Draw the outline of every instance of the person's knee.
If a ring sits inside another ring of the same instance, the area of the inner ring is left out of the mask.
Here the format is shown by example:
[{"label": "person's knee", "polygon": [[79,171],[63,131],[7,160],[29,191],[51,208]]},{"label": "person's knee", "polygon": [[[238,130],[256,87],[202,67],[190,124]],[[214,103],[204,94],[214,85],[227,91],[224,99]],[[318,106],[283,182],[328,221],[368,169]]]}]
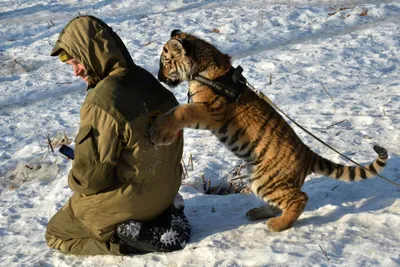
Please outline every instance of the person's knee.
[{"label": "person's knee", "polygon": [[47,245],[50,247],[50,248],[62,251],[62,245],[64,241],[56,238],[56,237],[49,235],[47,231],[45,237]]},{"label": "person's knee", "polygon": [[61,240],[57,238],[57,237],[52,234],[51,228],[51,224],[49,221],[48,227],[47,225],[45,236],[46,242],[48,246],[49,247],[55,249],[60,250],[61,242]]},{"label": "person's knee", "polygon": [[60,230],[58,226],[58,222],[57,217],[59,216],[59,212],[50,219],[46,228],[45,237],[46,242],[48,246],[49,247],[53,249],[59,250],[64,252],[62,249],[62,245],[65,241],[60,238],[59,234]]}]

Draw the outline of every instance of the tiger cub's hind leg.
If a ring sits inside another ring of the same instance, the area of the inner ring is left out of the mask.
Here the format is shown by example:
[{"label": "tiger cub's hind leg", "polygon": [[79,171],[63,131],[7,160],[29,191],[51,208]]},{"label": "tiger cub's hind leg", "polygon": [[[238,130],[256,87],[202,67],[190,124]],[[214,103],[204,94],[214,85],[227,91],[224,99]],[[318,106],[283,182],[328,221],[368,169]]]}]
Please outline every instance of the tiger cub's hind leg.
[{"label": "tiger cub's hind leg", "polygon": [[266,205],[256,208],[254,208],[250,210],[246,213],[246,216],[248,220],[252,221],[270,218],[273,217],[278,214],[281,213],[281,210],[276,207],[272,206],[267,203]]},{"label": "tiger cub's hind leg", "polygon": [[279,189],[275,190],[272,194],[268,195],[266,200],[271,201],[276,205],[282,210],[282,214],[277,217],[269,219],[266,224],[269,229],[274,232],[277,232],[285,230],[291,227],[292,225],[298,218],[302,213],[307,203],[308,199],[307,195],[299,189],[295,188],[289,189]]}]

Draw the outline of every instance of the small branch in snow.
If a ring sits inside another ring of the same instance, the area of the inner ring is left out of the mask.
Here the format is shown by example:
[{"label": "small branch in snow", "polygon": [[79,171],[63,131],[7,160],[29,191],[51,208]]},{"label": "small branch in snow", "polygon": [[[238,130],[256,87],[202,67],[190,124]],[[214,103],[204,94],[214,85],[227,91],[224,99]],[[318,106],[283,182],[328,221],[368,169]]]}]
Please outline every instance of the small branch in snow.
[{"label": "small branch in snow", "polygon": [[345,7],[341,7],[337,9],[333,12],[327,14],[330,16],[334,15],[338,12],[343,11],[351,8]]},{"label": "small branch in snow", "polygon": [[54,149],[52,145],[52,140],[50,139],[50,135],[47,133],[46,137],[47,135],[48,148],[52,151],[50,152],[54,153]]},{"label": "small branch in snow", "polygon": [[64,84],[72,84],[72,82],[56,82],[57,85]]},{"label": "small branch in snow", "polygon": [[26,71],[27,73],[27,69],[22,65],[18,62],[16,61],[18,60],[14,59],[13,60],[15,64],[15,65],[19,65],[25,73]]},{"label": "small branch in snow", "polygon": [[320,244],[319,246],[320,250],[321,250],[327,259],[329,262],[330,260],[326,253],[322,248]]},{"label": "small branch in snow", "polygon": [[185,185],[190,186],[194,188],[199,192],[201,192],[196,186],[191,183],[184,181],[182,181],[182,185]]},{"label": "small branch in snow", "polygon": [[335,123],[334,123],[328,126],[327,125],[327,129],[328,129],[334,126],[342,123],[346,121],[346,119],[343,120]]},{"label": "small branch in snow", "polygon": [[190,164],[191,168],[191,171],[194,171],[193,162],[192,154],[189,155],[188,167]]},{"label": "small branch in snow", "polygon": [[229,182],[236,181],[236,180],[240,180],[244,179],[248,177],[248,175],[240,175],[231,179],[229,179]]},{"label": "small branch in snow", "polygon": [[35,131],[34,133],[38,141],[39,145],[41,149],[42,152],[43,148],[40,141],[38,136],[37,135]]},{"label": "small branch in snow", "polygon": [[48,29],[55,26],[55,25],[50,19],[48,22]]},{"label": "small branch in snow", "polygon": [[333,101],[333,98],[327,90],[324,85],[321,81],[319,81],[326,93],[328,94],[332,101]]},{"label": "small branch in snow", "polygon": [[211,192],[211,181],[209,180],[206,181],[203,173],[202,175],[201,173],[200,178],[201,176],[203,186],[204,194],[210,194]]},{"label": "small branch in snow", "polygon": [[183,168],[183,179],[188,178],[189,178],[188,172],[185,164],[183,158],[181,161]]}]

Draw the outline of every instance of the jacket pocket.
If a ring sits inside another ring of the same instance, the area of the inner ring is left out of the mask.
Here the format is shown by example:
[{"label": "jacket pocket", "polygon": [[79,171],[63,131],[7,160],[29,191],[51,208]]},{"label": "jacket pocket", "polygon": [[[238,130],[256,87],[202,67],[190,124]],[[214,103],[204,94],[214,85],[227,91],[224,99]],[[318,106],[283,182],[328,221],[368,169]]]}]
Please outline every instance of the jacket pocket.
[{"label": "jacket pocket", "polygon": [[99,155],[93,129],[91,125],[86,125],[80,127],[79,131],[75,139],[75,155],[74,164],[77,166],[93,166],[99,163]]}]

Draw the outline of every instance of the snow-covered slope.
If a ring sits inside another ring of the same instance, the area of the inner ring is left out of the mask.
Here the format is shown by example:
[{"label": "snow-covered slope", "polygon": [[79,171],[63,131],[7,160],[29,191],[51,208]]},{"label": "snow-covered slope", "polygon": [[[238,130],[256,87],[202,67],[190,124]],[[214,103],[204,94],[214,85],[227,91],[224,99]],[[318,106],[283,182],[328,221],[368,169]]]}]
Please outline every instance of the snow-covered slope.
[{"label": "snow-covered slope", "polygon": [[[128,257],[99,256],[93,257],[68,256],[47,248],[44,237],[47,222],[72,194],[67,184],[67,175],[72,163],[58,154],[49,152],[45,142],[47,133],[51,138],[63,131],[72,139],[78,131],[80,106],[85,96],[85,85],[74,76],[69,68],[48,55],[58,34],[68,21],[79,14],[91,14],[103,19],[122,37],[136,63],[156,75],[160,51],[173,29],[181,29],[205,39],[232,56],[234,65],[241,65],[249,82],[270,97],[281,109],[322,139],[360,163],[368,163],[376,157],[372,147],[376,142],[388,149],[390,156],[388,165],[382,174],[400,184],[400,1],[373,1],[283,0],[262,1],[202,0],[78,1],[33,1],[11,0],[0,2],[0,266],[400,266],[400,199],[400,189],[378,178],[350,184],[315,175],[310,176],[303,188],[310,199],[305,211],[293,228],[281,233],[270,233],[263,222],[248,222],[243,214],[251,208],[260,205],[261,201],[251,194],[203,195],[202,175],[214,186],[226,184],[226,178],[242,162],[227,150],[207,131],[185,130],[185,164],[192,155],[193,169],[188,166],[188,175],[180,191],[185,199],[187,215],[192,225],[192,240],[184,250],[172,253],[157,253]],[[315,151],[336,162],[347,163],[339,156],[294,126],[301,139]],[[186,102],[187,84],[182,84],[173,91],[181,103]]]}]

